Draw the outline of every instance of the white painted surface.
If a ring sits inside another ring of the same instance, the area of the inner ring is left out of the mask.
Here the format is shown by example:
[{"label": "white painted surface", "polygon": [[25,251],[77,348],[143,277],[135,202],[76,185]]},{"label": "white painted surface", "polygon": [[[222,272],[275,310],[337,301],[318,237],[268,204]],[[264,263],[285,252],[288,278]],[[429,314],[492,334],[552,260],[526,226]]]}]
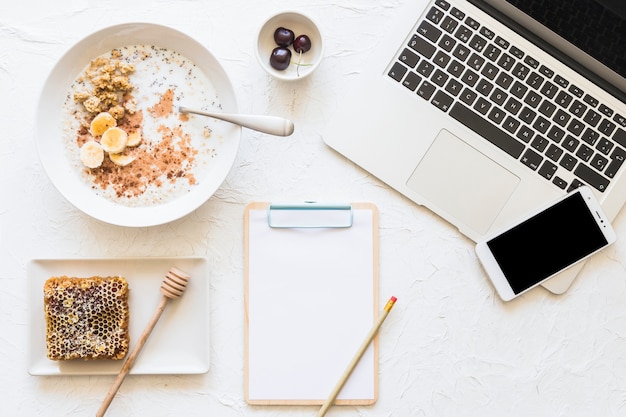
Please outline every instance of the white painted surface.
[{"label": "white painted surface", "polygon": [[[371,201],[380,208],[380,292],[382,301],[395,294],[399,300],[383,327],[380,342],[380,397],[376,405],[364,407],[345,406],[332,408],[327,416],[618,416],[626,414],[626,244],[622,240],[590,261],[567,294],[557,297],[539,288],[507,305],[499,300],[482,272],[470,241],[431,213],[415,205],[326,147],[320,137],[350,77],[359,71],[374,45],[391,25],[393,14],[404,0],[293,1],[68,1],[63,3],[26,0],[0,4],[0,126],[0,192],[0,357],[3,361],[0,383],[2,416],[93,416],[114,378],[110,376],[35,377],[27,374],[27,262],[34,258],[149,256],[205,256],[209,259],[211,368],[206,375],[129,376],[109,409],[109,416],[311,416],[317,407],[248,406],[243,400],[243,214],[247,202],[280,200]],[[236,164],[217,194],[192,214],[167,225],[136,229],[111,226],[89,218],[65,201],[48,180],[38,160],[34,140],[34,114],[40,89],[51,67],[72,44],[95,30],[115,23],[145,21],[170,25],[200,40],[216,55],[231,76],[242,112],[287,116],[296,122],[296,132],[291,138],[277,138],[245,130]],[[257,64],[252,47],[258,26],[272,13],[287,9],[304,11],[319,22],[326,40],[326,58],[314,75],[297,83],[281,83],[270,78]],[[626,234],[626,220],[621,212],[614,223],[619,236]]]}]

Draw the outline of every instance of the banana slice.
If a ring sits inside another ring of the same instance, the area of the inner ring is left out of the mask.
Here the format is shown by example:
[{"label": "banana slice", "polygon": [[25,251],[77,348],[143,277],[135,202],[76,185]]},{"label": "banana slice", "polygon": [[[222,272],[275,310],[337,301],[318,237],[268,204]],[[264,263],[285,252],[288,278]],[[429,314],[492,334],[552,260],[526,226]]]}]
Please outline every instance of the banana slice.
[{"label": "banana slice", "polygon": [[130,155],[123,154],[117,153],[112,153],[108,155],[112,162],[119,166],[124,166],[128,165],[133,162],[136,158],[134,156]]},{"label": "banana slice", "polygon": [[95,116],[90,125],[90,133],[95,137],[103,135],[106,130],[117,125],[116,119],[108,112],[102,112]]},{"label": "banana slice", "polygon": [[142,139],[142,134],[138,131],[134,131],[128,134],[128,139],[126,145],[128,147],[133,147],[137,146],[141,143]]},{"label": "banana slice", "polygon": [[111,127],[103,133],[101,138],[100,143],[105,151],[109,153],[121,153],[126,146],[128,139],[128,135],[124,130],[117,127]]},{"label": "banana slice", "polygon": [[82,162],[86,167],[91,168],[95,168],[99,167],[102,163],[104,159],[104,151],[101,145],[95,141],[91,140],[86,142],[81,146],[80,151],[80,158]]}]

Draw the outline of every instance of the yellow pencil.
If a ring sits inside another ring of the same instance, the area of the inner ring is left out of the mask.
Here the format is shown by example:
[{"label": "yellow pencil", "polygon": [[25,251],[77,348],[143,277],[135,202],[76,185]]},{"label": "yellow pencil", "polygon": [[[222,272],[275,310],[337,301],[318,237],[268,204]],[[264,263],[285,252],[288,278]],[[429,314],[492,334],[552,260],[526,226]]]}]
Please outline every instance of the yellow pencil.
[{"label": "yellow pencil", "polygon": [[336,398],[363,355],[374,338],[395,303],[397,298],[392,296],[386,304],[383,311],[357,352],[335,386],[328,398],[318,412],[317,417],[323,417],[334,402]]}]

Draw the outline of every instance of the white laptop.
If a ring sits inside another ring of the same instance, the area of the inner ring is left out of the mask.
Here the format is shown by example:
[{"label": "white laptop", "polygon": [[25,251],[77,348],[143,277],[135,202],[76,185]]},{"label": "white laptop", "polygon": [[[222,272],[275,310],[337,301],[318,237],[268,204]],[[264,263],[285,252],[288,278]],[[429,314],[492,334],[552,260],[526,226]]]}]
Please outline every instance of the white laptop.
[{"label": "white laptop", "polygon": [[[591,186],[610,219],[614,219],[626,200],[626,66],[626,11],[621,0],[414,0],[399,12],[387,40],[378,45],[371,59],[352,80],[351,92],[342,100],[322,139],[331,147],[417,203],[428,207],[474,241],[483,239],[537,207],[584,183]],[[555,277],[543,286],[556,294],[568,290],[581,266]]]}]

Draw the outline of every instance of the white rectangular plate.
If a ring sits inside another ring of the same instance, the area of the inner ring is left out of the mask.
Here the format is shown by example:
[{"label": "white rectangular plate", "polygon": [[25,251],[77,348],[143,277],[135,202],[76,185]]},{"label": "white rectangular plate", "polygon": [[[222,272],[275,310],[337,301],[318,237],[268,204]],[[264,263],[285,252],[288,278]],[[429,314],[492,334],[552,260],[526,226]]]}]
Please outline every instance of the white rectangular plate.
[{"label": "white rectangular plate", "polygon": [[120,275],[127,279],[130,291],[129,298],[130,321],[129,328],[132,349],[161,301],[160,285],[169,269],[174,266],[191,276],[186,292],[178,299],[170,301],[143,348],[130,372],[134,374],[195,374],[206,373],[209,368],[209,281],[206,258],[196,257],[176,257],[170,258],[53,259],[34,259],[28,265],[29,339],[28,370],[31,375],[95,375],[118,374],[125,360],[91,360],[53,361],[47,358],[45,337],[46,329],[43,305],[43,289],[45,281],[52,276],[87,277]]}]

